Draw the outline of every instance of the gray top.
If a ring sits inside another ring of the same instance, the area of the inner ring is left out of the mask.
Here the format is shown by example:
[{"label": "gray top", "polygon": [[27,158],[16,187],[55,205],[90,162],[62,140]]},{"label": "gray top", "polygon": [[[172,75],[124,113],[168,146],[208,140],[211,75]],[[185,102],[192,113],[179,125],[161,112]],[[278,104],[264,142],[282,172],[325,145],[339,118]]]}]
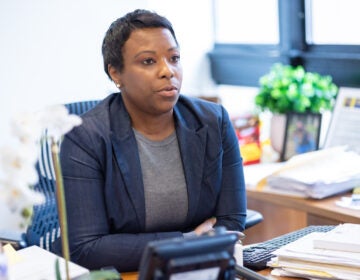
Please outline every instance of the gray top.
[{"label": "gray top", "polygon": [[146,232],[172,229],[182,226],[186,219],[188,208],[188,197],[184,173],[176,134],[175,132],[165,139],[161,141],[154,141],[150,140],[134,129],[134,131],[138,147],[144,187],[146,216]]}]

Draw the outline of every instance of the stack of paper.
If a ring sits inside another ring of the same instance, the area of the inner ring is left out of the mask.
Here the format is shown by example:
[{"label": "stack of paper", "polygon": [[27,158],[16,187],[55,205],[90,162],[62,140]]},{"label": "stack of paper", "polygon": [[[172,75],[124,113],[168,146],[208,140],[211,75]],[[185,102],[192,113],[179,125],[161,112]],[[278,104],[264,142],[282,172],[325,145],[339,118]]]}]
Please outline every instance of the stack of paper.
[{"label": "stack of paper", "polygon": [[[16,251],[9,245],[5,245],[4,249],[9,261],[9,280],[34,280],[45,279],[49,280],[56,279],[55,264],[56,260],[59,259],[60,269],[62,279],[66,279],[65,266],[65,260],[62,258],[37,246],[32,246]],[[89,270],[72,262],[69,262],[69,270],[71,279],[77,279],[84,275],[89,274]]]},{"label": "stack of paper", "polygon": [[314,247],[321,249],[326,249],[338,251],[344,251],[360,253],[360,224],[345,223],[338,226],[332,230],[323,235],[320,239],[314,239]]},{"label": "stack of paper", "polygon": [[[329,232],[325,233],[321,232],[313,232],[301,238],[296,241],[282,247],[274,252],[273,253],[277,256],[270,261],[268,265],[274,268],[272,272],[273,275],[282,276],[286,276],[303,277],[309,279],[336,279],[351,280],[360,279],[360,252],[341,251],[339,246],[336,251],[327,249],[317,248],[314,245],[315,240],[320,240],[325,236],[329,236]],[[347,236],[356,234],[351,227],[351,231],[346,233]],[[359,241],[360,235],[356,236],[354,235],[355,239]],[[338,227],[331,231],[330,230],[332,236]]]},{"label": "stack of paper", "polygon": [[295,156],[289,160],[278,170],[266,178],[268,186],[275,190],[282,190],[299,194],[299,196],[308,197],[319,199],[350,190],[360,184],[360,155],[355,152],[346,150],[346,147],[335,147],[329,149],[312,152]]}]

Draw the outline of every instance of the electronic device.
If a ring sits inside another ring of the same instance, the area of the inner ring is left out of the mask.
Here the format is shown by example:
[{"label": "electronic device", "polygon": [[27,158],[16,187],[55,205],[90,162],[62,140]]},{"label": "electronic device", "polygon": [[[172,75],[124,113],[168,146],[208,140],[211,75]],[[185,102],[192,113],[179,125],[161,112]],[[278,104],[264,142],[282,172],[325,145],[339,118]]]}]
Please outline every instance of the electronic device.
[{"label": "electronic device", "polygon": [[226,280],[235,279],[235,260],[233,256],[234,246],[239,237],[234,233],[225,234],[221,233],[216,233],[212,235],[204,235],[196,237],[186,238],[173,238],[157,241],[149,242],[142,256],[139,272],[139,280],[156,280],[199,279],[197,280],[205,279],[218,280],[222,279]]},{"label": "electronic device", "polygon": [[235,268],[236,275],[236,279],[253,280],[267,280],[269,279],[259,274],[254,271],[247,268],[243,266],[236,265]]},{"label": "electronic device", "polygon": [[190,279],[205,280],[232,280],[239,276],[241,279],[258,280],[264,280],[265,278],[259,274],[246,268],[238,266],[233,255],[235,244],[238,240],[238,235],[235,233],[227,233],[224,228],[220,227],[213,232],[202,236],[187,238],[172,238],[164,240],[149,242],[142,256],[139,271],[139,280],[185,280]]},{"label": "electronic device", "polygon": [[304,236],[312,232],[325,232],[329,231],[336,226],[330,225],[317,226],[313,225],[314,226],[309,226],[302,229],[285,234],[280,236],[257,244],[243,249],[243,262],[244,266],[250,269],[258,271],[267,268],[267,262],[271,260],[271,258],[276,256],[272,252],[279,248]]}]

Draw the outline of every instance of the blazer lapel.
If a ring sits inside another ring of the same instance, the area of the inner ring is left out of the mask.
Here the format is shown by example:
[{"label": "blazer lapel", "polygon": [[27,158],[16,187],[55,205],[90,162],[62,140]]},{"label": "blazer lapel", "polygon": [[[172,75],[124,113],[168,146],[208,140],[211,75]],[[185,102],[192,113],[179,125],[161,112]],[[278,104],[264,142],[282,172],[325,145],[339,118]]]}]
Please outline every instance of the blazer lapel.
[{"label": "blazer lapel", "polygon": [[[197,209],[201,188],[202,179],[203,175],[203,169],[207,134],[208,126],[204,126],[196,130],[192,128],[188,128],[185,123],[178,117],[179,112],[175,111],[178,119],[177,126],[177,134],[186,181],[188,194],[188,200],[189,206],[187,220],[188,224],[192,221]],[[189,148],[189,143],[191,143],[192,148]]]},{"label": "blazer lapel", "polygon": [[[131,126],[130,119],[126,111],[120,98],[120,100],[109,110],[113,111],[110,114],[111,118],[111,139],[115,156],[117,162],[125,184],[126,189],[133,207],[135,210],[141,230],[145,230],[145,201],[143,183],[141,173],[141,168],[136,141]],[[118,132],[115,134],[112,132],[114,131]],[[132,172],[136,170],[139,172]]]}]

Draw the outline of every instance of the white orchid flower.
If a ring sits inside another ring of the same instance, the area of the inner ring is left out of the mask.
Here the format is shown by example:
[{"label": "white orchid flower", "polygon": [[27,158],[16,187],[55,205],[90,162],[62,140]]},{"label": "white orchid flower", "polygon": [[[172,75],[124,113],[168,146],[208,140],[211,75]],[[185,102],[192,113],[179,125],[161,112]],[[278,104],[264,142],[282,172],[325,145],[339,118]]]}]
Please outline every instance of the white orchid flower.
[{"label": "white orchid flower", "polygon": [[34,113],[28,113],[18,114],[12,122],[12,132],[15,137],[14,141],[9,145],[0,149],[0,175],[4,178],[0,178],[0,229],[6,228],[13,229],[14,224],[20,229],[27,225],[29,216],[23,216],[24,210],[30,210],[33,205],[43,203],[45,199],[44,195],[30,188],[39,182],[38,173],[35,168],[35,165],[38,160],[39,146],[44,131],[47,130],[47,136],[57,143],[63,135],[70,131],[75,126],[79,125],[83,122],[80,117],[75,115],[69,115],[68,111],[65,106],[60,106],[51,106],[42,111]]},{"label": "white orchid flower", "polygon": [[81,124],[83,120],[79,116],[75,115],[69,114],[67,108],[62,105],[54,105],[56,106],[51,106],[41,112],[40,117],[40,121],[44,127],[48,129],[48,136],[52,138],[56,142],[60,140],[62,136],[69,132],[72,128]]},{"label": "white orchid flower", "polygon": [[[7,204],[2,202],[2,194],[0,194],[0,229],[15,231],[22,231],[22,227],[18,226],[23,224],[24,219],[20,213],[18,212],[11,211]],[[5,226],[7,227],[5,229],[4,225]]]},{"label": "white orchid flower", "polygon": [[40,123],[39,120],[39,116],[36,114],[27,112],[25,113],[21,113],[15,116],[15,117],[12,121],[11,128],[12,126],[12,131],[13,135],[17,137],[22,143],[31,143],[29,144],[35,143],[39,140],[39,135],[41,135],[43,128]]},{"label": "white orchid flower", "polygon": [[25,208],[35,205],[43,203],[45,199],[43,194],[28,187],[28,185],[21,185],[17,184],[12,181],[4,181],[0,183],[3,187],[1,190],[3,203],[7,204],[9,209],[16,212],[16,211],[21,212]]},{"label": "white orchid flower", "polygon": [[35,169],[35,165],[37,160],[37,148],[35,145],[31,145],[31,148],[25,145],[19,145],[15,146],[8,146],[0,149],[0,165],[2,168],[8,179],[12,181],[17,184],[21,184],[23,183],[29,186],[37,183],[38,179],[38,175]]},{"label": "white orchid flower", "polygon": [[[2,208],[8,209],[0,211],[0,229],[24,230],[30,221],[30,214],[32,210],[33,205],[41,204],[46,200],[43,194],[29,188],[29,184],[25,182],[20,183],[18,179],[16,182],[13,180],[6,181],[0,181],[0,204]],[[8,223],[9,220],[13,221],[10,223]]]},{"label": "white orchid flower", "polygon": [[35,142],[30,145],[30,143],[29,143],[25,145],[15,141],[12,143],[7,145],[0,148],[0,162],[3,163],[14,165],[16,166],[22,164],[35,164],[38,158],[38,146]]}]

